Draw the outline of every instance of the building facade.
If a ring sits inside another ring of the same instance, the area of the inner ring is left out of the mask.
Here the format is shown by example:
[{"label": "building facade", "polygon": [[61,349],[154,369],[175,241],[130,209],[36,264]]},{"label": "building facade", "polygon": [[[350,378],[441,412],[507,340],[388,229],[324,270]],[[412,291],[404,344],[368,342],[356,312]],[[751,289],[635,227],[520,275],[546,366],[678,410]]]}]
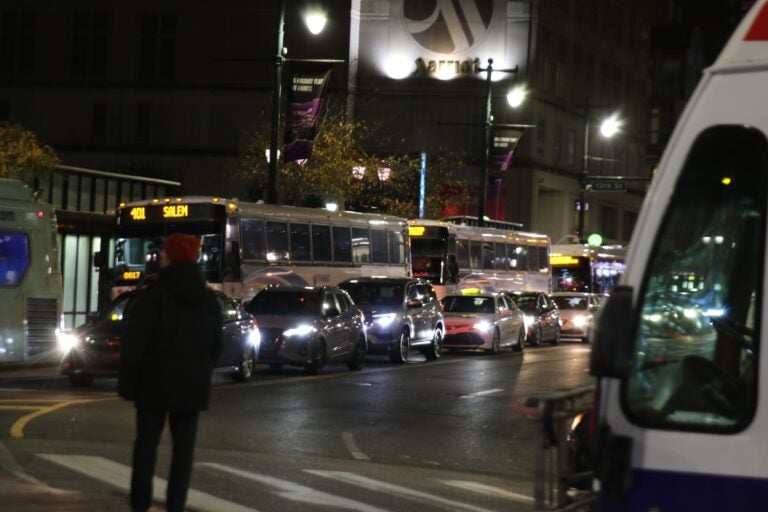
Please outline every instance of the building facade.
[{"label": "building facade", "polygon": [[[351,0],[327,2],[328,25],[320,37],[311,39],[301,23],[304,0],[286,0],[285,43],[288,59],[342,59],[346,63],[335,65],[329,89],[331,102],[341,106],[352,116],[378,125],[380,136],[368,142],[371,153],[392,154],[418,152],[433,154],[448,148],[462,148],[471,163],[456,171],[467,183],[467,197],[456,213],[473,215],[478,211],[480,186],[487,186],[485,213],[551,236],[554,242],[576,232],[581,193],[585,175],[631,177],[625,192],[587,192],[586,229],[612,242],[628,242],[654,163],[647,159],[649,35],[655,14],[648,2],[607,0],[465,1]],[[180,182],[182,192],[237,196],[244,186],[227,175],[243,138],[269,118],[277,34],[277,2],[177,0],[124,2],[85,0],[55,3],[32,0],[7,0],[0,9],[0,118],[16,120],[57,150],[65,165]],[[488,59],[493,59],[490,91],[493,126],[515,125],[511,136],[518,144],[505,173],[492,169],[482,185],[486,113]],[[622,133],[609,141],[600,140],[595,129],[600,116],[616,111],[624,121]],[[513,111],[504,100],[508,87],[523,83],[529,91],[528,101]],[[585,130],[589,136],[586,173],[583,159]]]}]

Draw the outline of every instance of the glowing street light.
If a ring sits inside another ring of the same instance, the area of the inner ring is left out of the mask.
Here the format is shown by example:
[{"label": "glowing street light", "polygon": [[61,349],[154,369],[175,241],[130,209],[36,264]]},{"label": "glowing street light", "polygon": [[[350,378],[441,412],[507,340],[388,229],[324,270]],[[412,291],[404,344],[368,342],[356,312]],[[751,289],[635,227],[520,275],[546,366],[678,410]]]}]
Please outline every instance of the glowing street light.
[{"label": "glowing street light", "polygon": [[304,18],[305,23],[308,29],[313,35],[317,35],[322,32],[327,22],[327,18],[324,13],[318,11],[307,13]]},{"label": "glowing street light", "polygon": [[506,97],[508,105],[512,108],[518,108],[524,101],[527,96],[527,91],[525,87],[521,85],[517,85],[507,95]]}]

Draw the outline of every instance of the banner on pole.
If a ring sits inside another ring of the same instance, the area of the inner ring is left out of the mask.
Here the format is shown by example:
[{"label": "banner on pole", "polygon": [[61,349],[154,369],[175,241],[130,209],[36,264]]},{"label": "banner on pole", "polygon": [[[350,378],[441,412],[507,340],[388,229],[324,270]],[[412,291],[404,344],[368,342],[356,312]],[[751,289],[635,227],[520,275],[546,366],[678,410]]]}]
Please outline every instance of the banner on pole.
[{"label": "banner on pole", "polygon": [[492,177],[498,177],[509,169],[513,155],[519,140],[523,133],[523,129],[508,129],[494,129],[490,151],[489,174]]},{"label": "banner on pole", "polygon": [[312,66],[296,63],[291,66],[289,91],[287,96],[286,117],[284,135],[283,159],[285,163],[306,160],[310,158],[321,112],[324,105],[324,92],[331,73],[330,65],[323,65],[321,69],[316,64]]}]

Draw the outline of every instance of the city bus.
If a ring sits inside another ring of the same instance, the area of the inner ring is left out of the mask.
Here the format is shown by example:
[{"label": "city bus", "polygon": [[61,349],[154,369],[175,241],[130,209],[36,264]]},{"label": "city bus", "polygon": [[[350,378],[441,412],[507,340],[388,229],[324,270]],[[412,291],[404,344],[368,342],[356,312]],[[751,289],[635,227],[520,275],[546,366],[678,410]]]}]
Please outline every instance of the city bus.
[{"label": "city bus", "polygon": [[595,246],[584,244],[554,244],[551,249],[550,258],[553,280],[553,291],[562,291],[587,292],[602,294],[607,294],[617,285],[625,269],[625,263],[627,251],[625,246],[617,245]]},{"label": "city bus", "polygon": [[201,236],[201,255],[199,263],[210,285],[237,299],[249,300],[264,287],[271,284],[302,286],[334,285],[348,278],[370,276],[404,277],[410,274],[408,238],[406,220],[387,215],[244,202],[229,199],[196,196],[158,199],[123,204],[116,210],[117,232],[113,270],[113,296],[133,287],[143,279],[157,271],[163,237],[176,231]]},{"label": "city bus", "polygon": [[56,332],[61,314],[62,290],[62,278],[56,220],[54,208],[50,205],[37,200],[28,186],[17,180],[0,178],[0,312],[0,363],[35,360],[48,357],[56,347]]},{"label": "city bus", "polygon": [[448,294],[474,289],[485,291],[551,291],[551,271],[549,263],[550,239],[546,235],[519,231],[520,224],[497,221],[487,221],[483,227],[477,226],[474,218],[464,217],[451,217],[441,220],[416,219],[408,221],[411,249],[412,276],[425,278],[431,282],[440,298]]}]

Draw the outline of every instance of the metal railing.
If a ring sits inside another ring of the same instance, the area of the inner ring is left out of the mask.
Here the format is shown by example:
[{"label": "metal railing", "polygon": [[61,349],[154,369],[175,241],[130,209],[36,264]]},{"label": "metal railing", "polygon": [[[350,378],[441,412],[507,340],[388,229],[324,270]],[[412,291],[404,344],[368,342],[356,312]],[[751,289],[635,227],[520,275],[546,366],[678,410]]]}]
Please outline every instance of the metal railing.
[{"label": "metal railing", "polygon": [[[537,422],[536,439],[539,447],[535,450],[534,473],[534,511],[591,511],[595,496],[591,489],[591,484],[594,473],[591,464],[579,464],[577,460],[578,454],[574,449],[590,450],[590,446],[575,446],[581,440],[571,438],[571,428],[575,418],[581,414],[583,421],[590,421],[583,415],[592,409],[595,398],[595,387],[591,385],[534,397],[527,398],[525,406],[516,408],[518,413],[527,416]],[[587,461],[591,461],[590,455],[586,452],[582,454]]]}]

